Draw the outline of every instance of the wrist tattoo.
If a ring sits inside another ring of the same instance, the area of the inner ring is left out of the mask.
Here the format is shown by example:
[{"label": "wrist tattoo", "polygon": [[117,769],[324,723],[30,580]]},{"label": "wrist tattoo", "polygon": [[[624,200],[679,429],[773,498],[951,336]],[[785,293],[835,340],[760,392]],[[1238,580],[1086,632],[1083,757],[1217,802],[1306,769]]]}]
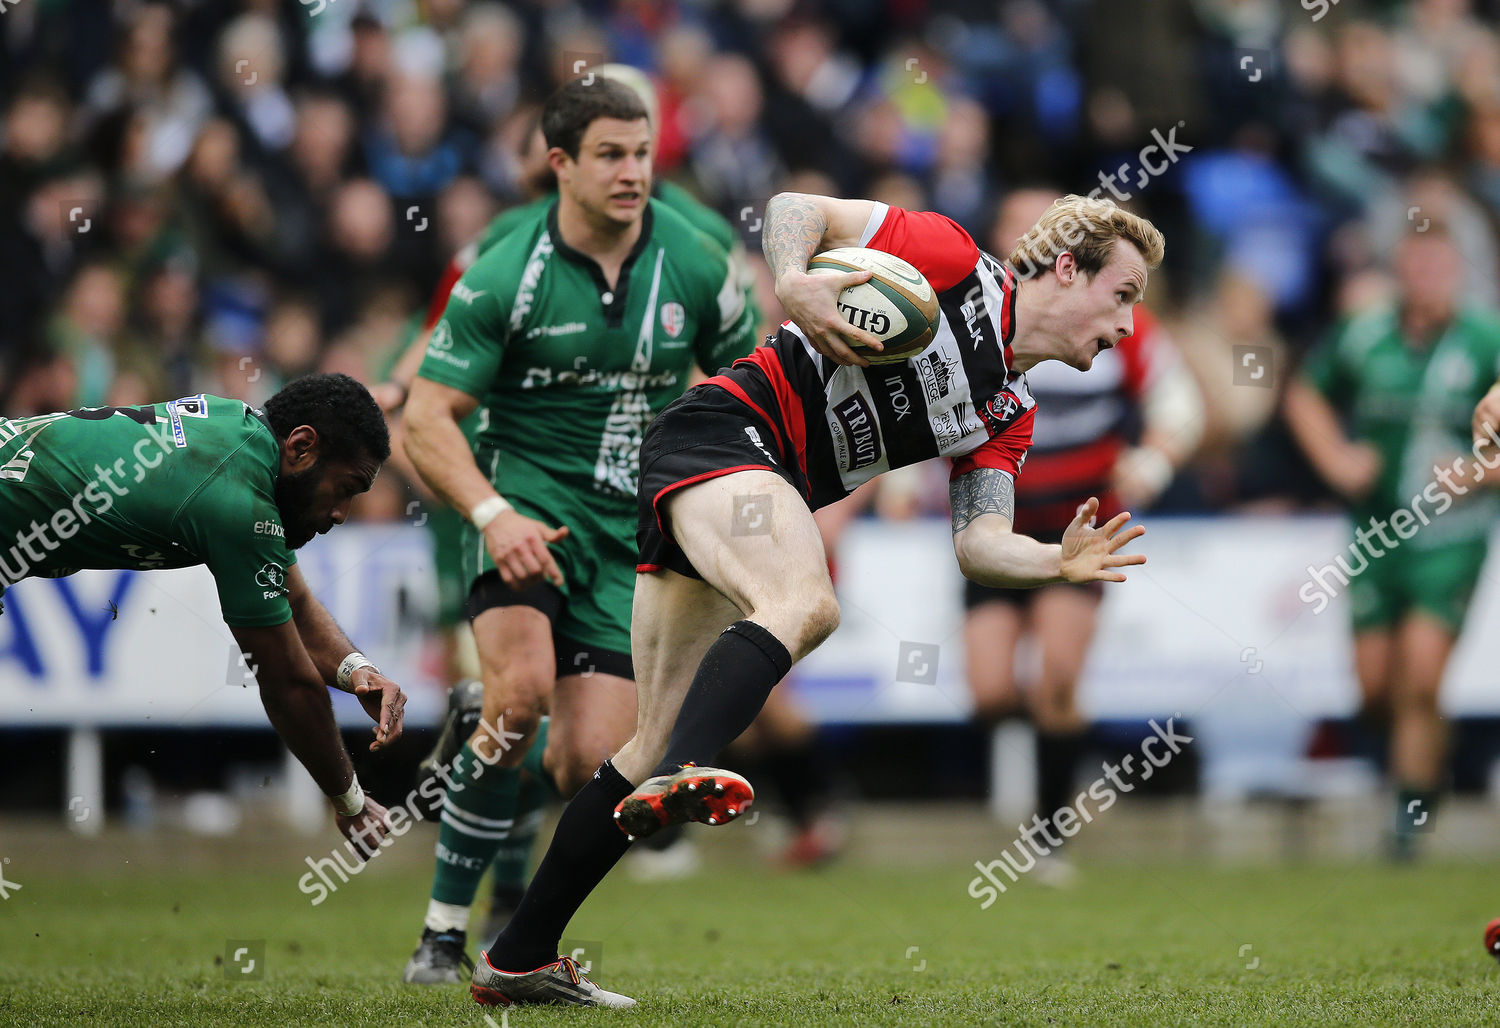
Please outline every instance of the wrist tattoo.
[{"label": "wrist tattoo", "polygon": [[817,250],[827,229],[827,220],[814,201],[801,194],[783,194],[773,197],[767,204],[765,211],[765,224],[762,234],[762,250],[774,277],[778,281],[786,271],[805,272],[808,261]]},{"label": "wrist tattoo", "polygon": [[1009,474],[998,469],[980,468],[962,475],[950,484],[950,502],[953,534],[967,528],[972,521],[984,514],[998,514],[1013,522],[1015,505],[1014,482]]}]

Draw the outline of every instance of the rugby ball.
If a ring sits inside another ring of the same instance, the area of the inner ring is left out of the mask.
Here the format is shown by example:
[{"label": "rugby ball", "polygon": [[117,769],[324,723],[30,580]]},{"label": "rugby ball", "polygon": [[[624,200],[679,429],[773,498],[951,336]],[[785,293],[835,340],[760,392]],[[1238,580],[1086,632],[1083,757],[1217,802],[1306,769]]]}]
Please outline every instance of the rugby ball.
[{"label": "rugby ball", "polygon": [[843,274],[868,270],[874,273],[867,282],[844,289],[838,299],[839,311],[851,324],[877,337],[886,346],[882,352],[858,346],[852,348],[872,364],[901,363],[925,349],[938,329],[939,308],[936,293],[921,273],[906,261],[880,250],[860,247],[840,247],[815,255],[808,263],[809,274]]}]

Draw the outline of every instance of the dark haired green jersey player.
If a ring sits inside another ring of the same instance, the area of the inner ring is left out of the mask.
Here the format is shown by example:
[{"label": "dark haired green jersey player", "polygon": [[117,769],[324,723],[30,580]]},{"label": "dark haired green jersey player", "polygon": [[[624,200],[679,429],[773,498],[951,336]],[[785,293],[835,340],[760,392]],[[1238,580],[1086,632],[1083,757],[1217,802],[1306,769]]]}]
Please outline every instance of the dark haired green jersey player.
[{"label": "dark haired green jersey player", "polygon": [[308,589],[296,565],[294,550],[345,519],[354,496],[367,490],[390,450],[384,420],[367,391],[347,376],[313,375],[290,384],[258,411],[236,400],[206,394],[139,407],[102,407],[0,421],[0,589],[28,577],[63,577],[83,569],[157,569],[206,565],[216,584],[224,619],[256,675],[268,717],[279,734],[334,803],[341,832],[363,846],[373,846],[389,827],[386,811],[360,791],[325,694],[330,682],[355,694],[378,724],[372,750],[384,747],[400,735],[405,696],[358,653]]},{"label": "dark haired green jersey player", "polygon": [[1460,303],[1461,258],[1439,224],[1402,241],[1395,255],[1398,303],[1352,317],[1312,354],[1288,389],[1286,407],[1289,426],[1317,472],[1349,502],[1356,541],[1303,587],[1301,597],[1320,611],[1336,591],[1347,590],[1351,610],[1356,666],[1366,719],[1389,732],[1390,772],[1397,791],[1391,836],[1393,857],[1413,856],[1416,834],[1431,830],[1446,763],[1445,728],[1439,706],[1439,687],[1482,569],[1497,510],[1495,452],[1472,443],[1471,414],[1500,369],[1500,318]]},{"label": "dark haired green jersey player", "polygon": [[[479,775],[465,775],[491,756],[492,736],[481,731],[457,756],[444,802],[436,875],[422,943],[404,975],[408,981],[460,981],[469,907],[483,870],[516,817],[520,765],[549,706],[552,714],[546,767],[564,794],[571,794],[633,729],[635,716],[629,630],[635,559],[634,511],[639,444],[652,417],[683,391],[693,366],[719,368],[753,348],[755,323],[724,251],[676,213],[650,198],[650,128],[639,102],[627,88],[602,78],[563,87],[542,117],[560,192],[493,245],[459,280],[431,337],[406,410],[407,453],[432,489],[482,528],[466,528],[462,558],[485,687],[484,721],[520,738]],[[481,422],[472,454],[459,424],[477,409]]]},{"label": "dark haired green jersey player", "polygon": [[[438,594],[437,628],[444,633],[451,681],[455,681],[442,736],[422,767],[425,775],[449,764],[479,718],[480,687],[468,667],[466,600],[470,581],[464,577],[462,553],[465,518],[450,507],[440,504],[423,509],[424,523],[432,538]],[[496,215],[478,240],[456,254],[443,273],[425,315],[414,317],[404,342],[385,373],[389,380],[371,390],[388,413],[400,408],[426,352],[427,341],[442,316],[455,283],[476,260],[517,227],[531,223],[556,201],[556,182],[548,168],[544,183],[545,195]],[[483,935],[494,936],[525,890],[527,865],[545,804],[558,791],[541,765],[549,733],[549,718],[543,718],[524,765],[530,774],[523,776],[514,823],[498,846],[492,865],[492,902]],[[725,250],[742,291],[751,322],[758,327],[761,317],[743,243],[732,225],[681,186],[658,179],[652,183],[651,197],[680,215]],[[472,450],[477,439],[481,415],[477,410],[460,424]],[[618,77],[610,65],[595,70],[603,76]],[[665,831],[648,842],[670,841]],[[441,980],[461,980],[456,973]],[[640,93],[640,85],[625,81]]]}]

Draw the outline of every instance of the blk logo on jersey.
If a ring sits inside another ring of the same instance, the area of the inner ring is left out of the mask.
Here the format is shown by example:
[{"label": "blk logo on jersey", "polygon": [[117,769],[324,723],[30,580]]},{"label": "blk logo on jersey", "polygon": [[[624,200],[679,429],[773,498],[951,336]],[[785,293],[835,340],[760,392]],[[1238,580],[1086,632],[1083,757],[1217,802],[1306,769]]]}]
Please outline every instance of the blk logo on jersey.
[{"label": "blk logo on jersey", "polygon": [[674,301],[662,305],[660,309],[660,319],[662,327],[670,337],[675,339],[681,335],[686,323],[686,314],[684,306]]}]

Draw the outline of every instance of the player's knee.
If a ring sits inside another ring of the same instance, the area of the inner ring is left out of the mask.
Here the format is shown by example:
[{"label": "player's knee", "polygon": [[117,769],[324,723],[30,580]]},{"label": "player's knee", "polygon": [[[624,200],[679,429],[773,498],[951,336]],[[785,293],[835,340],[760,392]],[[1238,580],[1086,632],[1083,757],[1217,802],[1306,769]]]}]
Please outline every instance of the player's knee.
[{"label": "player's knee", "polygon": [[1024,714],[1023,704],[1018,694],[1012,693],[997,693],[974,698],[973,721],[982,726],[993,727],[1010,718]]},{"label": "player's knee", "polygon": [[1408,714],[1427,716],[1435,716],[1439,711],[1439,692],[1440,680],[1403,682],[1393,691],[1392,704],[1397,715]]},{"label": "player's knee", "polygon": [[506,767],[519,765],[545,714],[544,696],[530,695],[504,695],[500,691],[486,688],[480,723],[471,737],[471,746],[481,757]]},{"label": "player's knee", "polygon": [[1072,705],[1064,706],[1053,704],[1046,704],[1033,708],[1033,719],[1036,730],[1044,734],[1061,734],[1075,731],[1082,725],[1082,720],[1076,709]]},{"label": "player's knee", "polygon": [[841,612],[836,597],[830,591],[819,593],[817,597],[802,610],[797,641],[797,651],[794,655],[797,659],[815,649],[831,635],[840,624]]}]

